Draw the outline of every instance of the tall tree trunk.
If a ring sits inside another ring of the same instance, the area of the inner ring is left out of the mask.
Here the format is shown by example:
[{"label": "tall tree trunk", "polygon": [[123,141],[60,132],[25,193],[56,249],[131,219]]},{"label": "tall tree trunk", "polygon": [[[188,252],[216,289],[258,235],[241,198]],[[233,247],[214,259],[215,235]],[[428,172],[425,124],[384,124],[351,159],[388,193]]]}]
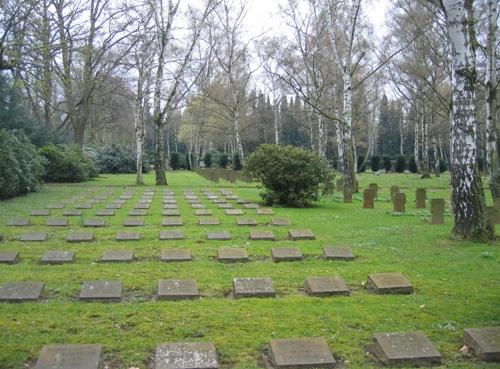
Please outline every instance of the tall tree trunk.
[{"label": "tall tree trunk", "polygon": [[280,109],[282,97],[281,95],[279,99],[274,98],[274,107],[274,140],[276,145],[280,144],[279,143],[279,137]]},{"label": "tall tree trunk", "polygon": [[428,137],[428,124],[427,119],[425,113],[425,107],[422,110],[422,122],[421,126],[422,130],[422,159],[421,178],[430,178],[429,152]]},{"label": "tall tree trunk", "polygon": [[437,144],[435,138],[433,138],[432,142],[434,158],[435,162],[434,163],[434,173],[436,177],[440,177],[440,168],[439,157],[438,153]]},{"label": "tall tree trunk", "polygon": [[470,36],[467,27],[468,23],[465,15],[464,0],[442,0],[447,17],[447,25],[452,47],[452,95],[453,123],[451,129],[451,147],[453,147],[451,160],[452,188],[452,205],[454,217],[453,235],[460,239],[476,239],[484,241],[494,238],[493,231],[487,220],[485,200],[481,179],[478,173],[475,110],[475,81],[476,71],[470,41]]},{"label": "tall tree trunk", "polygon": [[156,185],[166,185],[167,183],[165,173],[166,168],[165,151],[165,128],[163,123],[158,121],[156,116],[154,120],[155,134],[155,167]]},{"label": "tall tree trunk", "polygon": [[137,89],[134,120],[136,139],[136,184],[141,185],[144,183],[143,178],[143,148],[145,135],[144,106],[143,86],[144,80],[144,70],[143,55],[140,56],[141,59],[138,72],[139,72],[137,83]]},{"label": "tall tree trunk", "polygon": [[418,120],[415,120],[414,139],[414,155],[415,161],[417,168],[417,172],[421,173],[421,169],[419,157],[419,148],[420,144],[419,133],[420,132],[419,127]]},{"label": "tall tree trunk", "polygon": [[239,154],[241,163],[244,163],[244,154],[240,131],[240,115],[239,104],[235,104],[234,114],[233,121],[233,126],[235,142],[236,149],[235,151]]}]

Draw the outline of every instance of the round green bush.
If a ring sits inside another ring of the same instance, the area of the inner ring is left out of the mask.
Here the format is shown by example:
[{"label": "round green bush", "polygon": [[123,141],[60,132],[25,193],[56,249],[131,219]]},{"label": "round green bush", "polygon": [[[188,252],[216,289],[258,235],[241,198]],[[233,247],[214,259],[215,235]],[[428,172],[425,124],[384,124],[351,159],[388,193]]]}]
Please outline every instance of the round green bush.
[{"label": "round green bush", "polygon": [[418,171],[418,170],[415,158],[414,156],[411,156],[409,160],[408,166],[408,170],[412,173],[417,173]]},{"label": "round green bush", "polygon": [[439,169],[440,173],[441,173],[445,172],[448,168],[447,162],[443,159],[440,159],[439,162]]},{"label": "round green bush", "polygon": [[243,172],[254,180],[261,181],[266,190],[260,194],[268,206],[275,204],[293,207],[304,207],[317,200],[322,186],[331,186],[333,181],[333,174],[326,162],[310,151],[288,145],[286,146],[266,144],[260,145],[257,150],[248,157]]},{"label": "round green bush", "polygon": [[[97,151],[97,161],[100,173],[118,174],[119,173],[136,173],[137,165],[136,151],[132,148],[131,148],[114,144],[102,148]],[[149,172],[149,161],[146,153],[143,154],[143,173]]]},{"label": "round green bush", "polygon": [[172,170],[178,170],[180,167],[180,161],[179,154],[176,152],[174,152],[170,154],[170,161],[169,163]]},{"label": "round green bush", "polygon": [[403,155],[399,155],[396,159],[395,170],[397,173],[402,173],[405,171],[406,167],[406,159]]},{"label": "round green bush", "polygon": [[380,170],[380,157],[378,156],[373,156],[371,159],[370,166],[371,164],[371,170],[374,172],[376,172]]},{"label": "round green bush", "polygon": [[79,182],[86,181],[91,178],[96,171],[93,167],[91,160],[87,158],[83,152],[71,147],[63,145],[57,145],[51,144],[41,148],[39,151],[42,156],[46,159],[44,165],[45,169],[44,180],[48,182]]},{"label": "round green bush", "polygon": [[218,157],[218,165],[222,168],[226,168],[226,167],[228,164],[228,158],[226,154],[224,153],[220,153]]},{"label": "round green bush", "polygon": [[233,157],[233,170],[238,171],[242,169],[242,165],[240,157],[241,156],[237,153],[235,153]]},{"label": "round green bush", "polygon": [[384,168],[386,172],[390,172],[392,168],[392,164],[391,159],[389,156],[383,156],[383,168]]},{"label": "round green bush", "polygon": [[204,158],[203,160],[206,167],[209,168],[212,166],[212,156],[210,152],[206,152],[208,153],[205,153]]}]

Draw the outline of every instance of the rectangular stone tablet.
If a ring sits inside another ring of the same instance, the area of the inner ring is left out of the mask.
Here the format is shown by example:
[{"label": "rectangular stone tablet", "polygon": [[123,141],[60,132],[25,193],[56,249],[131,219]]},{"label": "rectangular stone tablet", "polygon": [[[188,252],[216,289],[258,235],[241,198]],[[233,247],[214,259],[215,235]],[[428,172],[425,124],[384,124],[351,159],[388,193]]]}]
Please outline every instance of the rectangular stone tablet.
[{"label": "rectangular stone tablet", "polygon": [[291,225],[291,223],[289,219],[283,218],[279,218],[273,217],[271,220],[271,225],[276,226],[287,226]]},{"label": "rectangular stone tablet", "polygon": [[366,283],[367,289],[375,293],[383,294],[390,293],[405,294],[409,294],[413,293],[413,287],[408,279],[400,273],[381,273],[379,274],[370,274]]},{"label": "rectangular stone tablet", "polygon": [[125,219],[123,223],[123,226],[128,227],[137,227],[144,226],[144,221],[143,219],[127,218],[129,219]]},{"label": "rectangular stone tablet", "polygon": [[243,215],[244,214],[243,210],[239,209],[226,209],[225,212],[226,215],[233,216]]},{"label": "rectangular stone tablet", "polygon": [[34,209],[36,210],[32,210],[31,215],[32,216],[49,216],[50,212],[48,209]]},{"label": "rectangular stone tablet", "polygon": [[30,225],[30,220],[28,219],[16,218],[12,218],[14,219],[10,219],[7,223],[7,226],[26,226]]},{"label": "rectangular stone tablet", "polygon": [[94,241],[94,235],[90,233],[80,232],[71,232],[66,239],[67,242],[90,242]]},{"label": "rectangular stone tablet", "polygon": [[175,209],[169,209],[167,210],[163,210],[162,215],[165,216],[180,216],[180,214],[179,210]]},{"label": "rectangular stone tablet", "polygon": [[219,225],[220,223],[218,218],[199,218],[198,223],[200,225],[208,226],[211,225]]},{"label": "rectangular stone tablet", "polygon": [[198,342],[194,343],[184,342],[179,343],[172,343],[159,345],[156,347],[154,365],[153,369],[217,369],[219,368],[217,360],[216,350],[213,343],[206,342]]},{"label": "rectangular stone tablet", "polygon": [[121,209],[122,205],[118,203],[113,203],[106,205],[106,209]]},{"label": "rectangular stone tablet", "polygon": [[115,240],[118,241],[136,241],[140,240],[140,233],[138,232],[128,232],[118,231],[117,233],[116,231]]},{"label": "rectangular stone tablet", "polygon": [[49,235],[45,232],[29,232],[31,233],[26,233],[21,235],[19,239],[20,241],[25,242],[43,242],[47,240]]},{"label": "rectangular stone tablet", "polygon": [[49,204],[45,207],[48,209],[62,209],[64,208],[64,204],[62,203],[51,203],[53,204]]},{"label": "rectangular stone tablet", "polygon": [[47,219],[46,224],[48,226],[67,227],[69,223],[68,219],[64,218],[49,218],[51,219]]},{"label": "rectangular stone tablet", "polygon": [[81,216],[82,214],[83,213],[79,210],[66,210],[63,212],[63,216]]},{"label": "rectangular stone tablet", "polygon": [[48,250],[50,251],[45,251],[40,260],[41,263],[48,264],[56,264],[69,263],[74,262],[75,256],[75,255],[74,251],[54,251]]},{"label": "rectangular stone tablet", "polygon": [[181,231],[161,231],[160,234],[160,240],[179,240],[184,239],[184,233]]},{"label": "rectangular stone tablet", "polygon": [[188,249],[165,249],[161,251],[160,260],[166,262],[176,262],[191,261],[192,259],[191,251]]},{"label": "rectangular stone tablet", "polygon": [[350,248],[344,247],[332,247],[327,246],[323,247],[323,254],[325,259],[334,260],[354,260],[355,258]]},{"label": "rectangular stone tablet", "polygon": [[49,345],[43,346],[36,363],[34,369],[101,369],[101,360],[102,346],[97,344],[89,345],[79,344],[77,345]]},{"label": "rectangular stone tablet", "polygon": [[273,209],[269,208],[257,208],[256,210],[256,214],[259,215],[274,215]]},{"label": "rectangular stone tablet", "polygon": [[325,339],[320,337],[315,338],[293,339],[275,339],[270,341],[270,353],[271,359],[276,369],[287,369],[292,368],[297,369],[302,368],[306,369],[311,368],[335,368],[336,362]]},{"label": "rectangular stone tablet", "polygon": [[0,263],[5,264],[14,264],[18,262],[19,260],[19,252],[17,251],[0,251]]},{"label": "rectangular stone tablet", "polygon": [[106,209],[104,210],[100,210],[96,211],[95,215],[98,216],[113,216],[115,215],[115,211],[111,209]]},{"label": "rectangular stone tablet", "polygon": [[275,297],[275,292],[274,287],[271,278],[233,278],[233,292],[234,298],[251,297]]},{"label": "rectangular stone tablet", "polygon": [[181,218],[179,217],[165,217],[162,222],[162,226],[182,226],[183,224],[183,222]]},{"label": "rectangular stone tablet", "polygon": [[350,295],[350,291],[343,279],[337,276],[330,277],[310,277],[306,278],[305,285],[305,289],[308,294],[315,296],[347,295]]},{"label": "rectangular stone tablet", "polygon": [[252,240],[257,240],[274,241],[275,239],[274,235],[272,231],[252,230],[249,233],[249,239]]},{"label": "rectangular stone tablet", "polygon": [[316,238],[315,237],[311,230],[305,229],[300,229],[296,230],[289,230],[289,238],[294,241],[301,240],[313,240]]},{"label": "rectangular stone tablet", "polygon": [[146,203],[139,203],[134,206],[134,209],[149,209],[150,207],[150,205]]},{"label": "rectangular stone tablet", "polygon": [[160,300],[171,300],[194,299],[200,297],[197,286],[195,281],[191,279],[159,279],[157,287],[157,298]]},{"label": "rectangular stone tablet", "polygon": [[245,262],[249,260],[249,257],[245,248],[221,248],[220,250],[219,248],[217,255],[217,259],[222,262]]},{"label": "rectangular stone tablet", "polygon": [[134,209],[129,212],[129,216],[146,216],[147,214],[147,210],[143,209]]},{"label": "rectangular stone tablet", "polygon": [[464,344],[471,348],[475,355],[481,360],[489,362],[500,362],[500,326],[491,326],[493,327],[473,328],[464,329]]},{"label": "rectangular stone tablet", "polygon": [[257,225],[257,221],[255,219],[251,218],[246,218],[238,217],[236,220],[237,225],[242,226],[255,226]]},{"label": "rectangular stone tablet", "polygon": [[90,209],[92,208],[92,204],[88,203],[82,203],[84,204],[79,204],[75,205],[75,208],[78,209]]},{"label": "rectangular stone tablet", "polygon": [[102,218],[92,218],[88,219],[85,219],[83,224],[85,228],[86,227],[92,227],[96,228],[101,227],[105,227],[106,225],[106,220]]},{"label": "rectangular stone tablet", "polygon": [[106,262],[128,262],[133,260],[134,258],[134,252],[131,250],[109,250],[104,252],[102,256],[101,261]]},{"label": "rectangular stone tablet", "polygon": [[207,209],[199,209],[201,210],[196,210],[195,213],[196,216],[209,216],[213,215],[213,212],[211,210]]},{"label": "rectangular stone tablet", "polygon": [[296,248],[272,248],[271,251],[271,255],[274,262],[287,261],[295,261],[302,260],[303,256],[300,250]]},{"label": "rectangular stone tablet", "polygon": [[118,281],[85,281],[82,286],[80,294],[79,299],[83,301],[90,301],[94,300],[103,301],[120,301],[122,297],[122,282]]},{"label": "rectangular stone tablet", "polygon": [[43,288],[43,283],[37,282],[13,282],[11,283],[7,283],[0,287],[0,301],[16,302],[20,301],[37,300],[40,298]]},{"label": "rectangular stone tablet", "polygon": [[230,240],[231,238],[229,231],[209,231],[211,232],[207,232],[207,240]]}]

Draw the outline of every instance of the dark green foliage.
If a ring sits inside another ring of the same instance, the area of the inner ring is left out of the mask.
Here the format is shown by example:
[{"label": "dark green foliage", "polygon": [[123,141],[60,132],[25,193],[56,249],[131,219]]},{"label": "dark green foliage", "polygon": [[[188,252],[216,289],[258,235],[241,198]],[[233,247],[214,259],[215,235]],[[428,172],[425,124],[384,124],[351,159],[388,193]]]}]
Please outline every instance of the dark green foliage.
[{"label": "dark green foliage", "polygon": [[400,132],[399,127],[402,116],[401,106],[395,101],[389,101],[386,95],[384,94],[381,101],[380,110],[378,129],[379,130],[377,142],[377,150],[379,154],[396,155],[400,150]]},{"label": "dark green foliage", "polygon": [[43,147],[38,151],[46,159],[44,164],[45,172],[43,179],[48,182],[81,182],[90,179],[96,171],[91,160],[82,152],[77,149],[68,146],[51,144]]},{"label": "dark green foliage", "polygon": [[445,172],[448,168],[447,163],[444,159],[440,159],[439,162],[439,169],[440,173],[441,173]]},{"label": "dark green foliage", "polygon": [[485,158],[482,156],[477,159],[478,164],[478,168],[480,172],[483,172],[485,169]]},{"label": "dark green foliage", "polygon": [[392,168],[392,164],[391,159],[389,156],[383,156],[383,168],[387,171],[385,172],[390,172]]},{"label": "dark green foliage", "polygon": [[406,159],[403,155],[399,155],[396,159],[395,170],[397,173],[401,173],[405,171],[406,167]]},{"label": "dark green foliage", "polygon": [[357,167],[358,173],[361,173],[366,171],[366,163],[364,163],[365,161],[365,156],[361,156],[363,155],[357,157]]},{"label": "dark green foliage", "polygon": [[413,157],[412,155],[409,160],[408,167],[408,168],[411,173],[417,173],[418,171],[418,170],[414,155]]},{"label": "dark green foliage", "polygon": [[240,157],[238,153],[235,153],[233,157],[233,170],[234,170],[238,171],[242,169],[242,165]]},{"label": "dark green foliage", "polygon": [[191,165],[191,164],[194,160],[194,156],[195,155],[191,154],[191,162],[190,159],[190,154],[188,153],[186,153],[185,158],[185,169],[188,170],[192,170]]},{"label": "dark green foliage", "polygon": [[[97,151],[97,161],[100,173],[135,173],[137,169],[136,160],[136,154],[135,149],[113,144],[113,145],[103,148]],[[149,170],[149,163],[147,159],[147,155],[144,155],[143,164],[143,173],[147,173]]]},{"label": "dark green foliage", "polygon": [[23,132],[17,130],[9,131],[5,129],[0,129],[0,199],[5,199],[30,192],[37,191],[41,185],[41,179],[44,171],[43,164],[43,159],[38,153],[35,146],[31,144],[29,140]]},{"label": "dark green foliage", "polygon": [[295,207],[303,207],[318,199],[321,186],[332,186],[333,176],[326,162],[310,151],[291,146],[263,144],[247,160],[243,172],[254,180],[261,181],[265,188],[261,196],[268,205],[276,204]]},{"label": "dark green foliage", "polygon": [[221,152],[218,158],[218,164],[221,168],[225,168],[228,164],[228,158],[226,154]]},{"label": "dark green foliage", "polygon": [[380,157],[375,155],[371,159],[370,165],[371,163],[371,169],[374,173],[375,172],[379,170],[380,170]]},{"label": "dark green foliage", "polygon": [[210,168],[212,165],[212,156],[210,152],[206,152],[204,156],[204,163],[207,168]]},{"label": "dark green foliage", "polygon": [[172,170],[178,170],[180,167],[180,161],[179,154],[176,152],[174,152],[170,154],[170,163],[169,163]]}]

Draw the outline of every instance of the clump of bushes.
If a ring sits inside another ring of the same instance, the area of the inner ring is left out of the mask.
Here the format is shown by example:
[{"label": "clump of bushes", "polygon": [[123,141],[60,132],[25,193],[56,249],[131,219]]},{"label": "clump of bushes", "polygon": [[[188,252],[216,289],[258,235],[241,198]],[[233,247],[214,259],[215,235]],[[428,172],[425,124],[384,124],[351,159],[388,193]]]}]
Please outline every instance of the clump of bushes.
[{"label": "clump of bushes", "polygon": [[228,158],[226,154],[224,153],[220,153],[218,157],[218,165],[222,168],[226,168],[226,167],[228,164]]},{"label": "clump of bushes", "polygon": [[205,153],[203,161],[204,161],[205,167],[210,168],[212,165],[212,156],[210,152],[206,152],[208,153]]},{"label": "clump of bushes", "polygon": [[242,165],[240,157],[241,156],[237,153],[235,153],[233,157],[233,170],[234,170],[238,171],[242,169]]},{"label": "clump of bushes", "polygon": [[97,169],[92,161],[81,151],[71,147],[63,145],[57,145],[51,144],[41,148],[39,151],[41,155],[45,158],[44,166],[45,172],[43,179],[48,182],[78,182],[85,181],[96,176],[97,174]]},{"label": "clump of bushes", "polygon": [[37,151],[35,146],[33,145],[22,131],[12,130],[0,129],[0,199],[5,199],[35,191],[39,189],[42,183],[42,178],[44,171],[43,163],[44,161]]},{"label": "clump of bushes", "polygon": [[379,171],[380,167],[380,157],[378,156],[372,156],[371,161],[371,169],[374,173],[375,172]]},{"label": "clump of bushes", "polygon": [[443,159],[439,159],[439,169],[440,173],[441,173],[445,172],[448,168],[447,166],[447,162]]},{"label": "clump of bushes", "polygon": [[383,167],[388,174],[390,172],[392,168],[392,164],[390,156],[383,156]]},{"label": "clump of bushes", "polygon": [[333,186],[333,174],[326,162],[313,153],[297,147],[265,144],[260,146],[257,150],[249,156],[243,170],[244,174],[255,180],[262,182],[266,190],[260,194],[267,205],[277,204],[294,207],[303,207],[308,205],[312,202],[318,200],[321,187]]},{"label": "clump of bushes", "polygon": [[174,152],[170,154],[170,161],[169,163],[172,170],[178,170],[180,167],[180,161],[179,154],[176,152]]},{"label": "clump of bushes", "polygon": [[403,155],[399,155],[396,159],[395,170],[397,173],[402,173],[405,171],[406,167],[406,159]]},{"label": "clump of bushes", "polygon": [[418,171],[418,170],[415,158],[414,156],[411,156],[409,160],[408,168],[411,173],[417,173]]},{"label": "clump of bushes", "polygon": [[[110,146],[105,147],[97,151],[97,162],[100,173],[108,173],[112,174],[123,173],[136,173],[136,152],[134,149],[114,144]],[[147,155],[143,155],[143,172],[145,173],[149,172],[150,167],[147,159]]]}]

